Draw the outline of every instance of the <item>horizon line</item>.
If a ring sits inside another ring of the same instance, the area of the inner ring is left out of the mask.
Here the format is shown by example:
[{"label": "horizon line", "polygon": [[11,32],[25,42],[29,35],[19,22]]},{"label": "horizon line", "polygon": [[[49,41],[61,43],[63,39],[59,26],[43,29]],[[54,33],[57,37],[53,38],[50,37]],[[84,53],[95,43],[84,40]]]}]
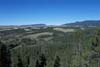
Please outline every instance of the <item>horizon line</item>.
[{"label": "horizon line", "polygon": [[30,25],[37,25],[41,24],[48,25],[56,25],[57,26],[66,24],[79,22],[90,21],[100,21],[100,20],[79,20],[81,21],[76,21],[68,22],[61,24],[52,24],[40,23],[36,23],[24,24],[0,24],[0,26],[17,26]]}]

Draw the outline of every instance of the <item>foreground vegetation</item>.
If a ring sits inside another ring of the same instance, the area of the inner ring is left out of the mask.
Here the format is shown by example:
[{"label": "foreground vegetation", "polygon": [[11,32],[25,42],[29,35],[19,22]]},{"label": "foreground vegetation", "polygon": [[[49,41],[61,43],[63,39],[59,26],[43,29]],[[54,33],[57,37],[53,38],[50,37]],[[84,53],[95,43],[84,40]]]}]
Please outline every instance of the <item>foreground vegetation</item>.
[{"label": "foreground vegetation", "polygon": [[23,29],[14,29],[5,31],[0,31],[0,67],[100,67],[100,28],[60,28],[46,27],[48,28],[35,29],[31,28]]}]

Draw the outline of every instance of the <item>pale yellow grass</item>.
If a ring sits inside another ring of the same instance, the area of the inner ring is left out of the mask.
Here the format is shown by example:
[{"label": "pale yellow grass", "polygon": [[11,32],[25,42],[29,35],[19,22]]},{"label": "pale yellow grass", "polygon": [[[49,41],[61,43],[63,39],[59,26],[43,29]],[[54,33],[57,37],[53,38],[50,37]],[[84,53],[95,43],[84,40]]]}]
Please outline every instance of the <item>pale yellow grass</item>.
[{"label": "pale yellow grass", "polygon": [[53,35],[53,33],[51,32],[41,32],[43,33],[38,33],[25,36],[25,37],[32,38],[36,38],[40,36],[47,35]]},{"label": "pale yellow grass", "polygon": [[74,29],[70,29],[58,28],[54,28],[54,30],[64,32],[64,33],[69,32],[74,32],[76,30]]}]

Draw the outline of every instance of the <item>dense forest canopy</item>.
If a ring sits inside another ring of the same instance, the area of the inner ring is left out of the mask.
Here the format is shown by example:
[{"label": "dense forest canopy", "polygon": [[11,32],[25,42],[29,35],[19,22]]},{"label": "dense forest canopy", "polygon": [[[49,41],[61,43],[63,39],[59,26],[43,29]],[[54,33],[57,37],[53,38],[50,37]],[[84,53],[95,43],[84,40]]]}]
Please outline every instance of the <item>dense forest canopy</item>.
[{"label": "dense forest canopy", "polygon": [[0,67],[100,67],[100,29],[99,27],[91,28],[72,27],[48,27],[34,28],[28,27],[26,28],[16,28],[8,30],[2,29],[0,32]]}]

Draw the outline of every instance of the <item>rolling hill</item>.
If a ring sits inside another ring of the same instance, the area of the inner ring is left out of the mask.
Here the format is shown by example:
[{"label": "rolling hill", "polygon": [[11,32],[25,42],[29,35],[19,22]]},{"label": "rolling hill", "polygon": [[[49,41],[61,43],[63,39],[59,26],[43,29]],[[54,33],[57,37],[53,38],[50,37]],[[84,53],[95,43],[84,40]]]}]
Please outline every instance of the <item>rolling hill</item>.
[{"label": "rolling hill", "polygon": [[83,21],[71,23],[65,24],[62,26],[73,27],[100,27],[100,20],[86,20],[88,21]]}]

